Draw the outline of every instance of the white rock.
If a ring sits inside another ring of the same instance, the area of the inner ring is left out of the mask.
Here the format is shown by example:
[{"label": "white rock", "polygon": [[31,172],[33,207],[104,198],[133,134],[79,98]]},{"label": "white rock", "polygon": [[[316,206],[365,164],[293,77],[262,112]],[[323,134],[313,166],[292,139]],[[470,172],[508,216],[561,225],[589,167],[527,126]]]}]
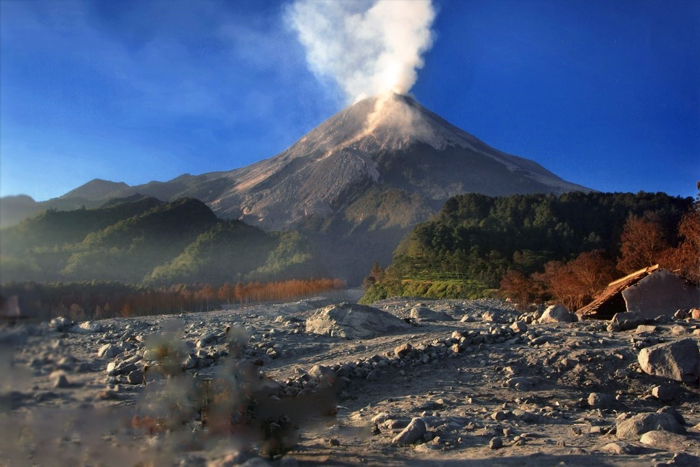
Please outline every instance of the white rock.
[{"label": "white rock", "polygon": [[648,374],[668,378],[679,382],[692,383],[698,380],[700,373],[700,352],[698,349],[698,345],[693,338],[688,338],[676,342],[660,344],[642,349],[638,355],[638,359],[641,369]]},{"label": "white rock", "polygon": [[570,312],[567,308],[562,305],[550,305],[544,312],[537,322],[542,323],[574,322],[578,320],[577,315]]}]

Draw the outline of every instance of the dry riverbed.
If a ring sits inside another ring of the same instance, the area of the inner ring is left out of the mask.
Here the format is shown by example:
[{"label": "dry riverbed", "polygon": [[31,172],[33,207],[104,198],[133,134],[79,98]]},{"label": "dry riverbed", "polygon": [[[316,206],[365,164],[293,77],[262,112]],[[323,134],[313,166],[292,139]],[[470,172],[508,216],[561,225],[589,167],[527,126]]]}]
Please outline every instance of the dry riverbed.
[{"label": "dry riverbed", "polygon": [[[497,300],[384,301],[374,305],[395,318],[397,327],[362,339],[312,333],[309,322],[331,303],[325,299],[311,299],[293,303],[242,307],[232,310],[75,323],[65,321],[0,328],[0,466],[137,465],[249,466],[338,465],[515,465],[700,465],[700,402],[697,377],[687,370],[698,350],[700,320],[665,318],[622,331],[608,330],[608,323],[598,321],[538,323],[539,314],[524,315]],[[639,354],[649,352],[648,369],[641,368]],[[681,368],[680,376],[674,377],[673,363]]]}]

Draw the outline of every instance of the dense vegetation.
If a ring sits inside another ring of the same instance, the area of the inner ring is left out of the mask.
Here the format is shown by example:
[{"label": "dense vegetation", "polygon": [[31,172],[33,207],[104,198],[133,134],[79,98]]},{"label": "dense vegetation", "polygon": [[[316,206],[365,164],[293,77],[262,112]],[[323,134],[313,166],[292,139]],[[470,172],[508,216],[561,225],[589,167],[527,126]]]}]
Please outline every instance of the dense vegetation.
[{"label": "dense vegetation", "polygon": [[159,286],[183,283],[209,283],[217,285],[233,281],[276,281],[297,278],[321,277],[325,275],[305,238],[297,233],[267,233],[238,221],[219,220],[205,204],[195,199],[185,198],[166,203],[153,198],[135,196],[127,199],[111,201],[99,208],[68,211],[46,211],[13,227],[0,231],[0,283],[23,281],[49,282],[64,281],[117,281],[130,284]]},{"label": "dense vegetation", "polygon": [[[376,265],[365,281],[367,292],[362,301],[369,302],[391,296],[416,295],[438,297],[470,297],[487,295],[502,286],[527,283],[531,290],[521,299],[547,299],[557,295],[551,288],[547,289],[547,279],[571,273],[563,267],[576,259],[578,269],[599,269],[604,272],[596,276],[594,289],[615,275],[664,260],[680,268],[679,250],[684,248],[692,264],[693,234],[684,235],[692,222],[697,222],[697,212],[692,210],[692,198],[671,197],[662,193],[588,193],[574,192],[559,196],[539,194],[491,197],[475,194],[466,194],[449,199],[438,214],[429,221],[418,225],[396,249],[392,264],[385,272]],[[656,238],[649,240],[651,253],[644,256],[634,250],[634,245],[645,242],[629,234],[635,232],[657,232]],[[588,292],[574,301],[580,302],[593,292]],[[693,271],[693,264],[685,268]],[[625,233],[629,241],[623,241]]]}]

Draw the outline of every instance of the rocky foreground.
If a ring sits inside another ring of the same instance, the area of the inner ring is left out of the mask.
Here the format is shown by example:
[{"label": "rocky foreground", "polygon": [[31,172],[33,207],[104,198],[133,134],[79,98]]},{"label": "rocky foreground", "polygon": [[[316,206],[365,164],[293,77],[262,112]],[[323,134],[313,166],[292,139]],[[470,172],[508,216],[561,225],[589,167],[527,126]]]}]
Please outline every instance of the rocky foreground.
[{"label": "rocky foreground", "polygon": [[295,303],[243,307],[223,311],[74,323],[63,318],[37,325],[21,325],[0,329],[0,466],[94,466],[159,465],[207,466],[380,465],[655,465],[700,466],[700,395],[698,391],[700,311],[653,320],[577,321],[565,310],[554,308],[542,313],[521,314],[509,305],[495,300],[383,301],[372,308],[313,299]]}]

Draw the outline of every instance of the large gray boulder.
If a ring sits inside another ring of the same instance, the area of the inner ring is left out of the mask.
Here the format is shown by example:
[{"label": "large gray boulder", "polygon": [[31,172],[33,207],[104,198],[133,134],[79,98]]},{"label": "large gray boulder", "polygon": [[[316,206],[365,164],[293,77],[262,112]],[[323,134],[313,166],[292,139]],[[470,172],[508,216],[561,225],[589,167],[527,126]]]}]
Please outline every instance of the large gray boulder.
[{"label": "large gray boulder", "polygon": [[578,318],[576,314],[570,312],[567,308],[562,305],[552,305],[547,308],[537,322],[542,323],[576,322]]},{"label": "large gray boulder", "polygon": [[642,349],[638,356],[638,361],[642,370],[648,374],[668,378],[679,382],[692,383],[698,380],[700,376],[700,352],[698,349],[698,345],[695,340],[691,338],[676,341],[676,342],[660,344]]},{"label": "large gray boulder", "polygon": [[369,338],[410,328],[409,324],[391,314],[372,307],[346,303],[332,305],[319,310],[306,321],[306,331],[310,333],[342,337],[348,339],[356,339]]}]

